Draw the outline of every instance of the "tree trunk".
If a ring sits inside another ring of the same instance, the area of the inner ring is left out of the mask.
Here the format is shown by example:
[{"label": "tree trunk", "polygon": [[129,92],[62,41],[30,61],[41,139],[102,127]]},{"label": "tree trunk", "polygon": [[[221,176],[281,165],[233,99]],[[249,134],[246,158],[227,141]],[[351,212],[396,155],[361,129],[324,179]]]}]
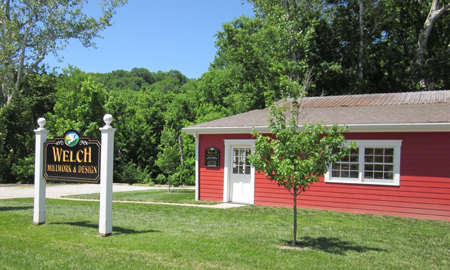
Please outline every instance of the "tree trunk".
[{"label": "tree trunk", "polygon": [[363,80],[364,68],[363,64],[364,52],[364,0],[359,0],[360,6],[360,36],[359,57],[358,78],[358,91],[360,94],[363,93]]},{"label": "tree trunk", "polygon": [[296,246],[296,242],[297,226],[297,193],[293,194],[294,200],[294,218],[293,235],[293,239],[292,246],[294,247]]},{"label": "tree trunk", "polygon": [[[418,45],[417,58],[416,63],[418,69],[422,67],[424,63],[424,57],[426,52],[427,42],[432,29],[436,20],[442,15],[450,8],[450,4],[445,5],[443,8],[439,8],[439,0],[433,0],[428,16],[424,24],[424,26],[419,35]],[[417,70],[416,69],[416,73],[415,77],[419,82],[420,80],[421,88],[427,88],[427,82],[425,78],[420,74],[420,70]]]},{"label": "tree trunk", "polygon": [[168,193],[170,193],[170,184],[171,178],[170,180],[171,176],[169,173],[168,178]]}]

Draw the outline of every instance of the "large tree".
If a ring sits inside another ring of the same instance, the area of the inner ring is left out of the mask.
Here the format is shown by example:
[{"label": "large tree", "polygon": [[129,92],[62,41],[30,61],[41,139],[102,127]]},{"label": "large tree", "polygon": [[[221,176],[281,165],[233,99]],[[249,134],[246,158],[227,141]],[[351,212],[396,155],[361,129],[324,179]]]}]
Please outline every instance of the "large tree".
[{"label": "large tree", "polygon": [[[418,40],[417,58],[416,63],[420,69],[424,64],[426,51],[427,47],[427,43],[435,22],[442,16],[450,9],[450,3],[442,5],[441,7],[440,0],[433,0],[431,3],[430,9],[427,17],[425,21],[422,29],[420,32]],[[426,79],[419,75],[418,79],[420,80],[420,88],[428,88],[428,83]]]},{"label": "large tree", "polygon": [[95,46],[93,39],[99,37],[99,32],[110,26],[116,8],[125,4],[128,0],[103,0],[99,1],[103,14],[98,18],[94,18],[83,13],[83,4],[87,3],[87,0],[2,0],[0,4],[0,82],[1,91],[0,105],[9,104],[27,75],[37,70],[46,56],[51,53],[57,56],[59,51],[65,47],[69,39],[78,39],[86,47]]}]

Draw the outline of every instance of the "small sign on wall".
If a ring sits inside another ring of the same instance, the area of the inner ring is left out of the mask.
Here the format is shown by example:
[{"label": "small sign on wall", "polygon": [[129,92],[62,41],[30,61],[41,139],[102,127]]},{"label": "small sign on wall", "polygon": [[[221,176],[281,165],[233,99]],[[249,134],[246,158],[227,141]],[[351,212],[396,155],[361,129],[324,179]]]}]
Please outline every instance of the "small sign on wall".
[{"label": "small sign on wall", "polygon": [[220,150],[213,147],[210,148],[205,150],[205,167],[219,167],[220,165]]},{"label": "small sign on wall", "polygon": [[46,180],[55,181],[83,182],[92,183],[98,183],[100,179],[100,168],[101,146],[100,141],[87,137],[83,137],[75,130],[70,130],[65,133],[64,137],[57,137],[52,140],[47,140],[44,145],[44,176]]}]

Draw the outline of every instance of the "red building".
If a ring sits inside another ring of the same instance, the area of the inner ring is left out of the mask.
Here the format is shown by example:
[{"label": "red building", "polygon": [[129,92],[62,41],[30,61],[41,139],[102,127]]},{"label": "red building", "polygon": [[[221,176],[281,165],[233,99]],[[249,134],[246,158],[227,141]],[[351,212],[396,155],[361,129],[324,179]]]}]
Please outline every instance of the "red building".
[{"label": "red building", "polygon": [[[328,173],[299,197],[298,207],[409,217],[450,221],[450,91],[429,91],[406,93],[358,95],[303,98],[301,103],[304,122],[329,124],[348,125],[350,132],[344,135],[348,142],[355,141],[358,149],[349,159],[332,165]],[[184,128],[183,131],[194,136],[196,140],[196,200],[229,202],[260,205],[293,207],[293,200],[288,191],[265,178],[263,172],[259,173],[247,162],[246,157],[251,153],[255,141],[251,134],[253,126],[260,133],[269,135],[270,131],[268,127],[269,110],[265,109],[245,113]]]}]

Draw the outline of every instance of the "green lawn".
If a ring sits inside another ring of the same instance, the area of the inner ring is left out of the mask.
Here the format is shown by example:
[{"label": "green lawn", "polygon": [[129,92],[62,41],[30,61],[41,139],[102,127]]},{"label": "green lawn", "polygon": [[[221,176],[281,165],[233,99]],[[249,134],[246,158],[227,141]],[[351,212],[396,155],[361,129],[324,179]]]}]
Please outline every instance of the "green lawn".
[{"label": "green lawn", "polygon": [[98,237],[99,202],[89,201],[75,201],[47,199],[47,223],[38,227],[32,224],[33,208],[33,199],[20,199],[0,200],[0,269],[450,269],[450,223],[416,219],[343,213],[315,210],[299,210],[299,241],[303,248],[294,250],[282,248],[292,239],[292,209],[271,207],[249,206],[224,210],[183,206],[151,204],[113,203],[113,235],[109,237]]},{"label": "green lawn", "polygon": [[[113,201],[131,201],[154,202],[178,203],[181,204],[217,204],[221,202],[195,201],[195,190],[191,189],[171,189],[170,194],[167,189],[153,189],[149,190],[138,191],[122,192],[113,192]],[[69,198],[84,199],[94,199],[98,200],[100,196],[98,192],[93,194],[87,194],[63,196]]]}]

